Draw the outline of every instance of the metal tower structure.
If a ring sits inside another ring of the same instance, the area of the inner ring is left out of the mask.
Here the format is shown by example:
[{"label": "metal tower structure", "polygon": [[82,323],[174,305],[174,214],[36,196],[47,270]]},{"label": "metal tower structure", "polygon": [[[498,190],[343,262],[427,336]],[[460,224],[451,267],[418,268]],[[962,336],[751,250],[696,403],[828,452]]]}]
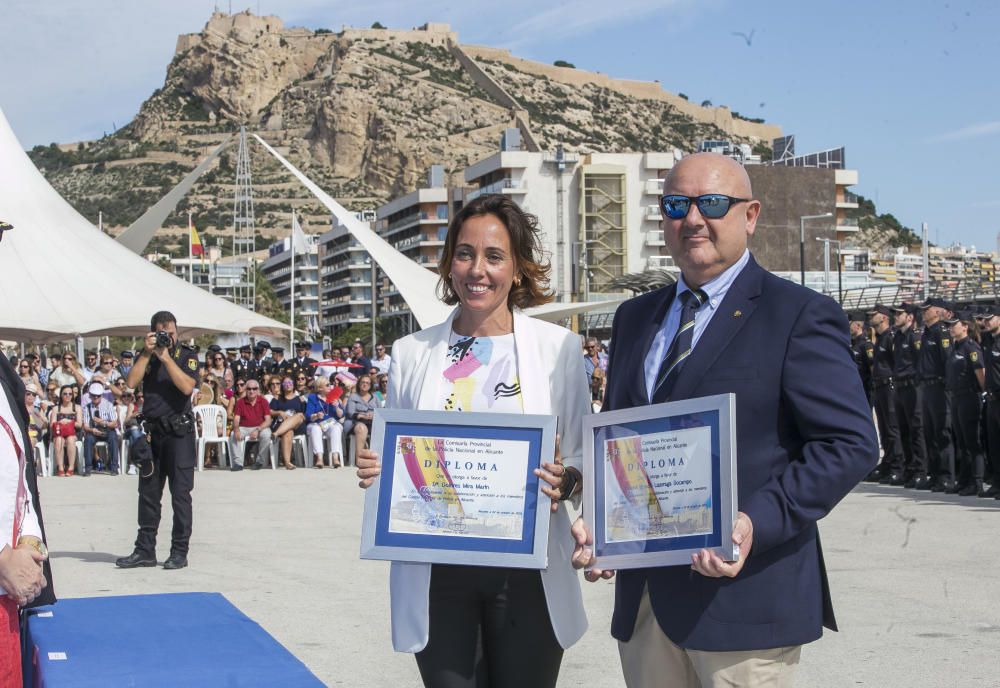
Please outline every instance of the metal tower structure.
[{"label": "metal tower structure", "polygon": [[255,221],[250,160],[245,126],[241,125],[238,152],[236,164],[236,184],[234,204],[233,235],[233,256],[234,264],[245,268],[233,293],[235,303],[253,311],[255,307],[255,268],[253,255],[255,248]]}]

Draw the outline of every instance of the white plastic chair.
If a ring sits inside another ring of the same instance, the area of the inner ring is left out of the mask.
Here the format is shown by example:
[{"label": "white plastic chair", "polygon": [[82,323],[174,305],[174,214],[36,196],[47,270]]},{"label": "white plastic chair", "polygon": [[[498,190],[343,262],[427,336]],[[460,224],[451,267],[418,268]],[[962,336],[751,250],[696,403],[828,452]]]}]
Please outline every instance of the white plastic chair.
[{"label": "white plastic chair", "polygon": [[[227,415],[225,407],[218,405],[198,405],[192,409],[200,421],[201,430],[197,440],[198,471],[202,471],[204,467],[205,450],[208,444],[219,444],[224,448],[226,459],[231,466],[233,460],[229,454],[229,447],[228,438],[225,433]],[[219,433],[219,422],[220,416],[223,432]],[[219,450],[220,468],[222,459],[222,449]]]},{"label": "white plastic chair", "polygon": [[[306,467],[306,457],[308,454],[307,439],[305,435],[293,435],[292,457],[291,458],[292,464],[301,467]],[[280,455],[280,438],[272,438],[271,457],[272,469],[277,469],[278,458]]]},{"label": "white plastic chair", "polygon": [[51,454],[45,450],[45,446],[43,441],[39,439],[35,444],[34,448],[36,465],[40,465],[42,472],[42,477],[49,477],[52,471]]}]

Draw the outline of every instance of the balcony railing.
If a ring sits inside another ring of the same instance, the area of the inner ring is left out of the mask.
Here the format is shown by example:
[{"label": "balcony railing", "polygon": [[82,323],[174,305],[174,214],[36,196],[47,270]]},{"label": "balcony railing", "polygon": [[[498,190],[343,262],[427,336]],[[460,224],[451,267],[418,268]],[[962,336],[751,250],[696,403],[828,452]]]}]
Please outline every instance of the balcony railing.
[{"label": "balcony railing", "polygon": [[526,193],[526,183],[522,180],[516,180],[508,178],[504,178],[497,181],[478,188],[470,192],[466,196],[466,201],[470,201],[481,195],[502,193],[506,190],[512,190],[518,193]]}]

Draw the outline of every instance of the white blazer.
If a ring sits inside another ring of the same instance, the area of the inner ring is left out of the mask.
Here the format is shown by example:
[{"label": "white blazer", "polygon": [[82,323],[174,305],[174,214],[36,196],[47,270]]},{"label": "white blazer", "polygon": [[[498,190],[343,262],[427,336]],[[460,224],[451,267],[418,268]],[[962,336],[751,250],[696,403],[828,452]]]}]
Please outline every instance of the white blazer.
[{"label": "white blazer", "polygon": [[[583,357],[578,335],[562,327],[532,318],[514,311],[514,337],[523,408],[526,414],[556,415],[561,455],[565,464],[582,471],[582,416],[590,411],[590,394],[583,366]],[[456,308],[445,322],[402,338],[393,345],[390,368],[388,406],[392,408],[437,410],[442,398],[441,384]],[[587,623],[577,571],[570,566],[573,543],[566,505],[560,503],[558,511],[551,515],[548,545],[548,567],[540,572],[550,618],[557,641],[564,649],[573,645],[586,631]],[[431,564],[392,562],[390,573],[391,616],[393,647],[398,652],[419,652],[427,645],[429,633],[429,596]]]}]

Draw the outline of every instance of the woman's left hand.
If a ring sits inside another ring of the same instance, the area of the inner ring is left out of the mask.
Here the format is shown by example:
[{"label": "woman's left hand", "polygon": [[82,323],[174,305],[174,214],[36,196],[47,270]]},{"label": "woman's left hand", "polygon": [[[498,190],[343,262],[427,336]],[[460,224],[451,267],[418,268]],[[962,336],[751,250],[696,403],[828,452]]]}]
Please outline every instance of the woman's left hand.
[{"label": "woman's left hand", "polygon": [[562,462],[560,448],[559,436],[557,433],[555,444],[555,453],[552,463],[543,463],[541,468],[534,470],[534,474],[543,480],[547,485],[542,487],[542,492],[551,498],[551,512],[557,512],[562,493],[560,489],[563,483],[565,474],[567,469]]}]

